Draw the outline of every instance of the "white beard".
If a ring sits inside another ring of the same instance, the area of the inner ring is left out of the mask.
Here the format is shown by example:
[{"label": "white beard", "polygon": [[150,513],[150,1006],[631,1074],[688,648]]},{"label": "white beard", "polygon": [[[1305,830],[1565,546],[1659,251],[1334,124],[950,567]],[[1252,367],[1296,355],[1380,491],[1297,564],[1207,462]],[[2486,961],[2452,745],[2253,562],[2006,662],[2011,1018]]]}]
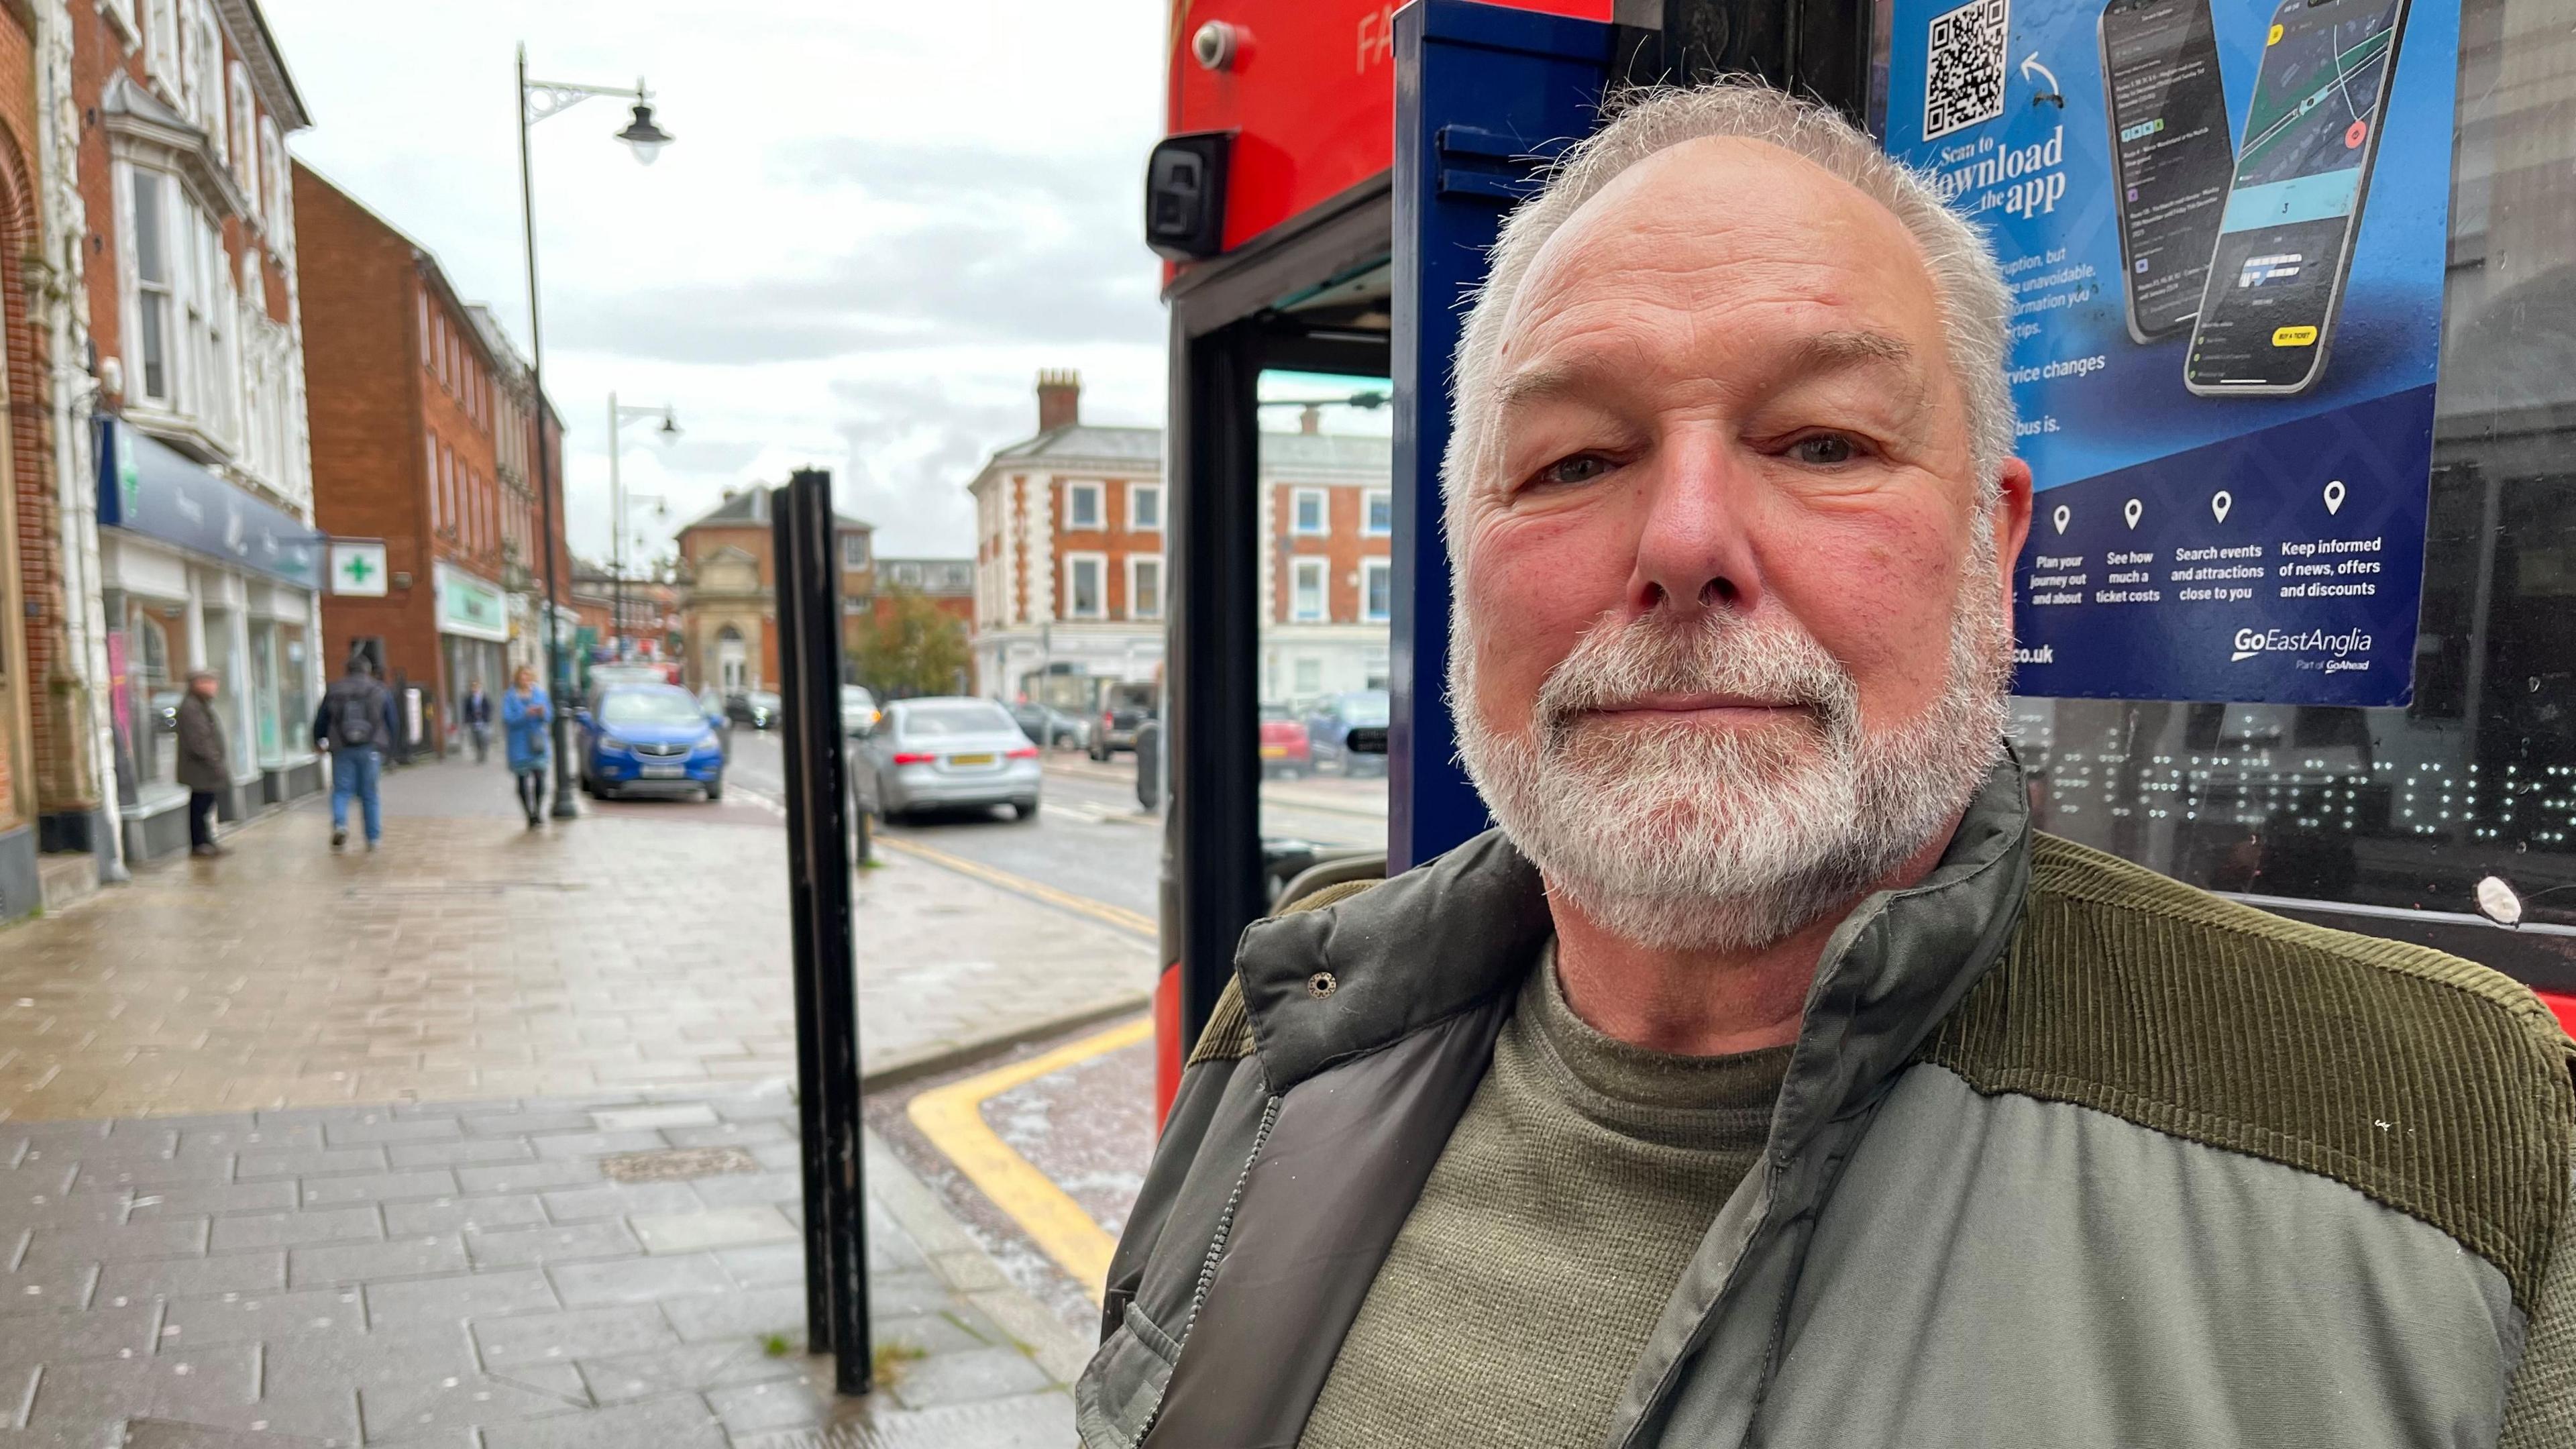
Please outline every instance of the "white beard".
[{"label": "white beard", "polygon": [[[1464,764],[1506,833],[1541,869],[1550,885],[1605,930],[1646,947],[1670,950],[1749,950],[1772,944],[1850,904],[1948,830],[1988,775],[2000,743],[2010,656],[2009,617],[1993,586],[1995,549],[1982,525],[1951,628],[1950,675],[1942,696],[1918,718],[1874,734],[1865,729],[1852,676],[1785,612],[1709,613],[1684,621],[1666,613],[1596,624],[1546,679],[1522,727],[1496,730],[1475,713],[1475,635],[1462,610],[1451,656],[1450,688]],[[1709,692],[1800,703],[1782,722],[1739,734],[1682,723],[1606,726],[1579,720],[1593,707],[1658,691]]]}]

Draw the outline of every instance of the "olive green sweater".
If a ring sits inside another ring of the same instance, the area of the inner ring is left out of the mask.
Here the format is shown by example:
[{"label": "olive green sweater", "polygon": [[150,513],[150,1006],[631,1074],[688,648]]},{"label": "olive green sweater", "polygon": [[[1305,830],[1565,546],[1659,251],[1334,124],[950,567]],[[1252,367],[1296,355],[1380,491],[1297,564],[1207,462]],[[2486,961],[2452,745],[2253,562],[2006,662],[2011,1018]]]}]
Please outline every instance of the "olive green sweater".
[{"label": "olive green sweater", "polygon": [[1598,1033],[1571,1012],[1555,977],[1552,942],[1522,988],[1512,1019],[1499,1030],[1490,1069],[1437,1163],[1346,1337],[1299,1442],[1302,1449],[1413,1449],[1429,1445],[1554,1449],[1601,1441],[1632,1366],[1709,1222],[1761,1153],[1790,1048],[1711,1058],[1669,1056],[1628,1046]]}]

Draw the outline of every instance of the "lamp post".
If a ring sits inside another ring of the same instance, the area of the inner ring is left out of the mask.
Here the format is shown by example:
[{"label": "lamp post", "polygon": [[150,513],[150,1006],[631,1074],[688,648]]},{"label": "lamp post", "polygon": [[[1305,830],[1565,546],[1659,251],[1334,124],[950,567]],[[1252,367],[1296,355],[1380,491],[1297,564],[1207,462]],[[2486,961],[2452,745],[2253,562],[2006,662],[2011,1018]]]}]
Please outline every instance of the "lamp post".
[{"label": "lamp post", "polygon": [[530,134],[535,124],[592,96],[633,97],[631,119],[615,137],[629,145],[640,164],[649,165],[672,138],[655,124],[648,91],[640,78],[633,89],[530,80],[523,43],[517,50],[516,71],[524,236],[530,311],[531,377],[537,415],[537,470],[541,508],[546,589],[545,638],[549,691],[554,701],[549,730],[556,774],[552,818],[569,819],[579,814],[573,800],[565,728],[565,680],[561,662],[555,503],[556,482],[545,434],[546,397],[543,385],[543,347],[533,209]]},{"label": "lamp post", "polygon": [[[647,418],[659,418],[660,426],[655,433],[666,443],[677,438],[681,432],[671,406],[652,407],[620,406],[615,391],[608,393],[608,434],[613,527],[612,568],[612,648],[623,658],[622,642],[627,629],[625,584],[626,566],[626,499],[620,477],[623,427],[629,422]],[[659,505],[665,506],[660,498],[653,499]]]}]

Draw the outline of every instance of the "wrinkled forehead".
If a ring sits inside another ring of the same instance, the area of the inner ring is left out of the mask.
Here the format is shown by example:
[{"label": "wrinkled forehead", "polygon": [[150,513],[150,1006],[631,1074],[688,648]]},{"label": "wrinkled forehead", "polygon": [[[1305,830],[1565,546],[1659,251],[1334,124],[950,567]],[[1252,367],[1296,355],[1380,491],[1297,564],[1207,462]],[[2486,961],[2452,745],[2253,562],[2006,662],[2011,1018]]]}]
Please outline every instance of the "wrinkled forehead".
[{"label": "wrinkled forehead", "polygon": [[1511,301],[1503,330],[1504,369],[1577,341],[1597,347],[1633,346],[1660,321],[1682,321],[1665,339],[1689,347],[1745,340],[1752,328],[1778,333],[1789,343],[1797,333],[1874,333],[1893,339],[1926,364],[1945,357],[1939,291],[1919,244],[1889,208],[1811,160],[1768,142],[1715,136],[1673,145],[1630,167],[1579,206],[1539,248]]}]

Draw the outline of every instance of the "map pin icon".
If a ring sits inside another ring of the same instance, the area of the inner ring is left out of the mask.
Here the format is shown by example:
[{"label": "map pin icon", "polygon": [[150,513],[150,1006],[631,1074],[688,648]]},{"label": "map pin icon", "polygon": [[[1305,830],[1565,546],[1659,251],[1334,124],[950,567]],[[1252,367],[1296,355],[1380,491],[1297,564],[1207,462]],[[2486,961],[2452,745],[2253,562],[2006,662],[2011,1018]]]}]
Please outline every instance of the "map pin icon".
[{"label": "map pin icon", "polygon": [[2143,507],[2140,500],[2132,498],[2124,506],[2124,516],[2129,527],[2134,530],[2142,517]]},{"label": "map pin icon", "polygon": [[2232,497],[2229,492],[2222,490],[2213,495],[2211,502],[2212,511],[2216,519],[2223,524],[2232,506]]},{"label": "map pin icon", "polygon": [[2056,507],[2052,515],[2052,521],[2057,533],[2061,535],[2065,532],[2071,520],[2071,508],[2062,504]]},{"label": "map pin icon", "polygon": [[2337,514],[2346,497],[2346,488],[2342,480],[2332,480],[2325,487],[2323,496],[2330,515]]}]

